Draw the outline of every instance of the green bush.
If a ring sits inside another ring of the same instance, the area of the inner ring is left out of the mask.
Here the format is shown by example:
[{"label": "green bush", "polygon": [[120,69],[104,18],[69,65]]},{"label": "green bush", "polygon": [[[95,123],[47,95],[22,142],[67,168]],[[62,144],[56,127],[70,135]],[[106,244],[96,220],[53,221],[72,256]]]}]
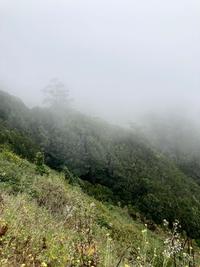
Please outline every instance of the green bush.
[{"label": "green bush", "polygon": [[37,152],[35,159],[35,161],[36,169],[35,167],[36,173],[37,173],[41,175],[42,177],[44,174],[48,174],[48,171],[44,163],[44,154],[41,152]]}]

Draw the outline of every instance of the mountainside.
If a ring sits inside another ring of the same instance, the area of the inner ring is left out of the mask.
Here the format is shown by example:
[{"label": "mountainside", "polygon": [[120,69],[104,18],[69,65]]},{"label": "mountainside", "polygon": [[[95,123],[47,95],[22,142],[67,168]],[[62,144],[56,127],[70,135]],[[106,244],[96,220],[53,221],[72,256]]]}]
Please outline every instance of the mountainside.
[{"label": "mountainside", "polygon": [[[129,213],[127,206],[121,207],[98,201],[84,193],[78,185],[72,185],[70,181],[73,174],[59,173],[46,167],[46,174],[41,175],[38,171],[38,166],[26,161],[10,151],[6,148],[1,147],[0,152],[0,236],[1,240],[0,247],[0,266],[9,267],[23,267],[27,266],[46,267],[90,267],[94,266],[109,267],[170,266],[194,266],[199,263],[199,249],[193,242],[179,234],[179,226],[176,221],[171,232],[168,228],[155,227],[153,232],[143,225],[139,217],[133,220]],[[164,226],[167,227],[167,221]]]},{"label": "mountainside", "polygon": [[200,129],[198,119],[194,119],[191,115],[184,115],[186,116],[180,114],[175,116],[172,114],[165,115],[159,114],[161,115],[156,115],[146,118],[143,124],[146,127],[142,128],[141,126],[141,131],[156,149],[160,151],[165,155],[174,161],[179,168],[187,175],[191,177],[200,185]]},{"label": "mountainside", "polygon": [[[0,149],[0,235],[1,239],[0,262],[0,266],[75,266],[116,266],[122,256],[122,263],[128,260],[130,253],[129,249],[142,245],[142,226],[140,222],[134,222],[128,214],[126,209],[122,209],[111,205],[105,205],[83,193],[78,186],[73,186],[69,184],[68,177],[48,169],[48,175],[42,176],[36,172],[36,166],[22,159],[15,154],[6,149]],[[159,244],[164,246],[158,234],[148,232],[148,239],[159,249]]]},{"label": "mountainside", "polygon": [[[45,156],[45,163],[49,166],[59,171],[69,169],[77,179],[81,187],[89,194],[94,196],[100,200],[109,201],[114,204],[121,203],[122,206],[128,206],[129,211],[134,216],[138,212],[146,219],[158,224],[162,223],[163,219],[167,219],[171,225],[177,218],[189,237],[199,239],[200,235],[200,187],[191,176],[189,172],[184,172],[173,158],[165,155],[152,147],[146,140],[130,131],[119,127],[110,125],[98,119],[91,118],[81,114],[71,109],[61,110],[57,110],[50,108],[39,108],[29,109],[19,100],[1,91],[0,96],[1,118],[0,142],[21,156],[34,162],[34,156],[37,151],[43,151]],[[80,180],[86,180],[91,183],[86,187],[86,183],[82,184]],[[97,187],[101,192],[97,195]]]}]

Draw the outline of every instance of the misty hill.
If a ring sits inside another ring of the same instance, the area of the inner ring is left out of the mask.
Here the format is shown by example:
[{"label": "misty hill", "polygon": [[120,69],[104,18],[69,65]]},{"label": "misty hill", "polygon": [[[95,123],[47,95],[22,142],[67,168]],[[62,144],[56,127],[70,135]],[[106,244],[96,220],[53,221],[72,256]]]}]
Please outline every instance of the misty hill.
[{"label": "misty hill", "polygon": [[69,169],[81,187],[89,194],[94,196],[100,200],[109,201],[114,204],[121,203],[122,207],[126,205],[133,217],[138,212],[147,219],[158,224],[162,223],[163,219],[167,219],[171,225],[174,220],[178,219],[189,237],[197,239],[200,237],[200,187],[191,177],[189,173],[184,173],[176,161],[157,150],[141,137],[131,131],[110,125],[98,119],[86,116],[68,108],[64,110],[48,108],[39,108],[29,109],[19,100],[1,91],[0,96],[0,103],[1,111],[0,115],[1,123],[0,137],[1,143],[5,145],[21,156],[27,158],[34,162],[35,154],[39,150],[44,152],[46,165],[59,171]]},{"label": "misty hill", "polygon": [[165,115],[159,114],[152,116],[148,116],[143,122],[143,128],[141,125],[141,131],[156,149],[174,161],[185,174],[191,177],[200,185],[200,129],[198,120],[193,117],[186,114],[180,114],[174,115],[173,113]]}]

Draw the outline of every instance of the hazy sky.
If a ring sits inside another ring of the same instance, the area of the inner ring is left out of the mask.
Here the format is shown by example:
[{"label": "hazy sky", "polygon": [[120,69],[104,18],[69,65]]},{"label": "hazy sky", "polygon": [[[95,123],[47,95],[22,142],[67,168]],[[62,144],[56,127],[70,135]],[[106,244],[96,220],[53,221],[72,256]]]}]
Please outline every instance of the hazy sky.
[{"label": "hazy sky", "polygon": [[51,78],[57,77],[67,85],[76,105],[96,114],[108,118],[129,120],[137,112],[156,109],[158,106],[168,110],[173,106],[179,106],[183,104],[191,109],[199,104],[200,100],[200,0],[194,0],[44,0],[0,0],[0,82],[2,87],[21,97],[29,104],[35,104],[41,96],[40,90],[47,84]]}]

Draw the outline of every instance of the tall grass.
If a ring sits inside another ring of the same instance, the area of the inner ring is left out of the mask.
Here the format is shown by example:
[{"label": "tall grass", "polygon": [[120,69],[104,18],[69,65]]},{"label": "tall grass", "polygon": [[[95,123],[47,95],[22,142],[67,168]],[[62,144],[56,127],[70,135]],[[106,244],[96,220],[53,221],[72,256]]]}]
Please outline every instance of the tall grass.
[{"label": "tall grass", "polygon": [[171,231],[165,221],[166,230],[157,228],[156,232],[151,232],[147,226],[143,226],[140,221],[135,221],[130,218],[126,209],[102,203],[83,193],[79,187],[68,184],[65,179],[64,175],[49,170],[47,175],[39,175],[35,170],[35,166],[21,159],[9,151],[1,151],[0,157],[0,266],[7,267],[90,267],[105,267],[162,267],[175,266],[179,267],[194,266],[200,266],[198,260],[198,254],[193,252],[198,249],[189,240],[185,240],[179,233],[179,223],[175,222]]}]

